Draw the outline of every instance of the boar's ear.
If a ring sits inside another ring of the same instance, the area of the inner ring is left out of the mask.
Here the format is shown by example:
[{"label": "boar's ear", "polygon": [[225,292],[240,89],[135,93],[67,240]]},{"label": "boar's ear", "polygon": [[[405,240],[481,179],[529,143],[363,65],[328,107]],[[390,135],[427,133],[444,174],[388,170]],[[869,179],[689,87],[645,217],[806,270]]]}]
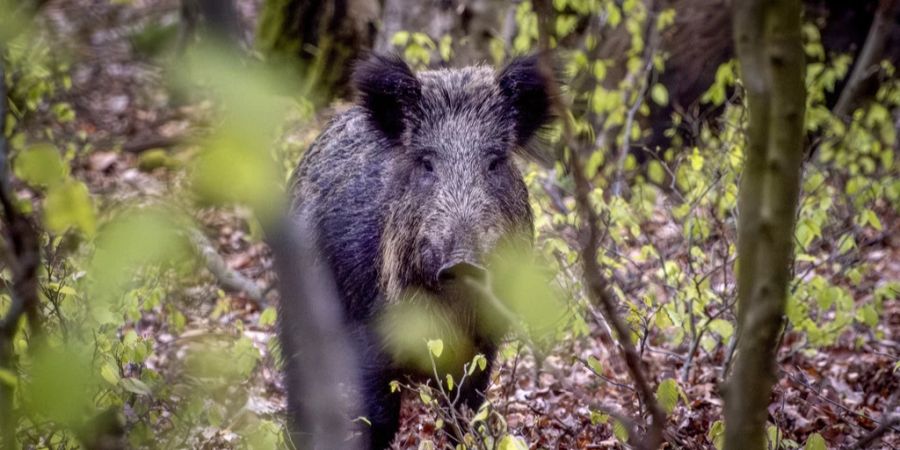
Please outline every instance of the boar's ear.
[{"label": "boar's ear", "polygon": [[396,56],[385,56],[372,54],[369,58],[358,63],[353,74],[353,83],[359,94],[359,102],[366,110],[373,124],[390,139],[398,139],[404,130],[405,120],[410,108],[418,101],[421,90],[421,84],[406,63]]},{"label": "boar's ear", "polygon": [[497,81],[503,94],[507,99],[510,108],[513,112],[516,120],[515,130],[518,145],[525,147],[532,136],[550,120],[550,83],[556,82],[552,79],[553,74],[545,74],[541,68],[538,55],[532,55],[527,57],[517,58],[507,65],[500,73]]}]

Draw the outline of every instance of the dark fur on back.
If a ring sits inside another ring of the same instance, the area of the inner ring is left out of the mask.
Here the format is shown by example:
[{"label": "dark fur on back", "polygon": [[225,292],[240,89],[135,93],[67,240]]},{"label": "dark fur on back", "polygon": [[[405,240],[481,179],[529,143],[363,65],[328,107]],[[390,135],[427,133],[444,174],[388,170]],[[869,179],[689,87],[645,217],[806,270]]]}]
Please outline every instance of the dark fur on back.
[{"label": "dark fur on back", "polygon": [[[390,396],[387,383],[404,372],[387,353],[375,327],[376,317],[388,303],[401,301],[405,291],[429,291],[437,301],[454,303],[438,280],[444,268],[463,263],[476,265],[499,244],[508,239],[530,242],[533,228],[526,187],[511,157],[522,149],[548,118],[547,80],[542,76],[535,57],[516,60],[498,74],[488,66],[414,73],[396,57],[375,56],[357,66],[353,79],[359,93],[358,105],[334,118],[304,156],[293,177],[293,212],[315,226],[320,254],[334,274],[348,326],[354,333],[367,418],[373,423],[368,433],[370,448],[384,448],[396,432],[399,396]],[[476,405],[487,382],[488,374],[472,381],[469,405]],[[480,336],[471,337],[480,351],[493,358],[493,344]],[[286,358],[289,407],[303,400],[291,397],[291,357]],[[282,317],[281,334],[291,333],[289,317]]]}]

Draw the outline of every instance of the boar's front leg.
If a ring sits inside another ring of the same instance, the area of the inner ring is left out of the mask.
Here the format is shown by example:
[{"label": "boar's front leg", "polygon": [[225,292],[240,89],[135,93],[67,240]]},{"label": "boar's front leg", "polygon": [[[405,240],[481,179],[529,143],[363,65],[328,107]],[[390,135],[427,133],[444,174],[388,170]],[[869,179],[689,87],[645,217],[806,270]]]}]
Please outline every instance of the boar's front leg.
[{"label": "boar's front leg", "polygon": [[371,425],[363,424],[363,435],[366,443],[365,448],[372,450],[382,450],[389,447],[399,427],[399,420],[401,401],[401,396],[399,392],[391,393],[390,382],[399,378],[399,373],[393,369],[390,358],[379,351],[371,348],[363,349],[366,354],[361,358],[364,362],[360,371],[360,383],[363,405],[363,413]]}]

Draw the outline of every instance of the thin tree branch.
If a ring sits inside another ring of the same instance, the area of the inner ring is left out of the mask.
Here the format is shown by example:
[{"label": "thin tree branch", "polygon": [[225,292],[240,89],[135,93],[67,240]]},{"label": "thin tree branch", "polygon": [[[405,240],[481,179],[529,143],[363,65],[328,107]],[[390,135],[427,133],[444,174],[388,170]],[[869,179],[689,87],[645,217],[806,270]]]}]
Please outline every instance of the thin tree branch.
[{"label": "thin tree branch", "polygon": [[894,425],[900,424],[900,414],[893,411],[897,404],[900,397],[900,391],[895,390],[886,404],[881,422],[876,428],[864,436],[852,446],[847,447],[847,450],[859,450],[867,448],[889,431],[893,430]]},{"label": "thin tree branch", "polygon": [[884,50],[900,9],[900,0],[881,0],[875,14],[867,37],[863,47],[859,53],[849,78],[842,91],[833,111],[836,116],[846,120],[852,114],[853,110],[859,103],[862,93],[870,82],[877,71],[880,60],[884,54]]},{"label": "thin tree branch", "polygon": [[211,272],[221,285],[227,289],[245,293],[249,299],[261,307],[269,306],[266,297],[266,291],[256,284],[252,279],[248,278],[239,272],[228,267],[221,255],[215,250],[214,246],[204,234],[200,230],[192,229],[188,232],[190,241],[204,261],[207,269]]},{"label": "thin tree branch", "polygon": [[[629,373],[635,383],[639,398],[649,411],[651,418],[646,434],[642,440],[632,432],[631,436],[640,449],[657,450],[662,443],[665,414],[658,404],[644,370],[642,361],[631,340],[631,332],[625,323],[618,315],[616,303],[608,289],[606,280],[597,262],[600,245],[599,217],[590,202],[591,187],[586,177],[579,157],[580,149],[575,137],[568,109],[564,104],[558,86],[554,83],[549,88],[552,109],[562,121],[563,129],[563,137],[568,148],[569,168],[575,183],[576,206],[583,222],[582,229],[585,238],[580,251],[588,297],[595,304],[599,304],[607,321],[616,332]],[[554,16],[552,7],[547,0],[535,0],[533,4],[539,20],[539,41],[541,52],[541,68],[547,76],[553,73],[550,58],[550,26]]]}]

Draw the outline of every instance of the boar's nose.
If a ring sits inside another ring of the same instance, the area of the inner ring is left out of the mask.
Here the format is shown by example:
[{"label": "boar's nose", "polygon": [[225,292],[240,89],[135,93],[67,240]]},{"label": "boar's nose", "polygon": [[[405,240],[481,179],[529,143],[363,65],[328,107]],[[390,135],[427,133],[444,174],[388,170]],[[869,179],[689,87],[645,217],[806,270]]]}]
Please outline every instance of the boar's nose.
[{"label": "boar's nose", "polygon": [[442,283],[458,280],[470,279],[474,281],[484,282],[487,277],[487,270],[480,265],[471,262],[463,261],[456,261],[444,265],[438,272],[438,280]]}]

